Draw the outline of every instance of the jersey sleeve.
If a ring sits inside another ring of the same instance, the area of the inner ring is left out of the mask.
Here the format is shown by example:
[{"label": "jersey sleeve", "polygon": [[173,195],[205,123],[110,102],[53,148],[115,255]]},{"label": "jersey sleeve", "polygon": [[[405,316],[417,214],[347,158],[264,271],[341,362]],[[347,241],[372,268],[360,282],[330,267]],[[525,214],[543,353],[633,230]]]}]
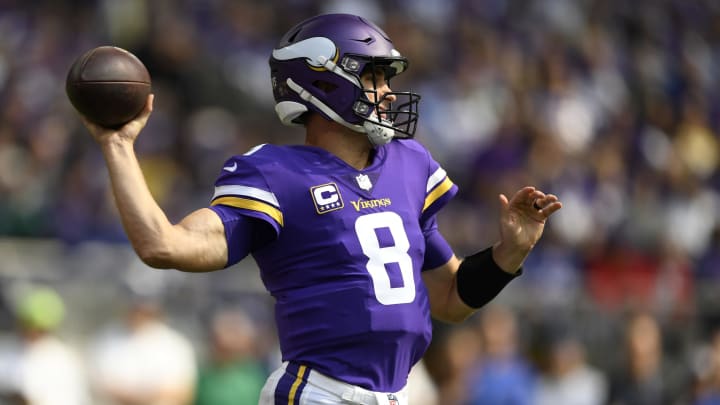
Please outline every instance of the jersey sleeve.
[{"label": "jersey sleeve", "polygon": [[235,157],[228,160],[223,168],[223,172],[216,181],[214,194],[211,201],[211,207],[221,206],[235,208],[236,215],[245,215],[257,218],[269,222],[278,232],[283,225],[283,216],[279,202],[260,170],[247,159],[243,157]]},{"label": "jersey sleeve", "polygon": [[210,209],[217,213],[226,228],[226,235],[233,235],[233,227],[238,221],[238,217],[250,217],[264,222],[271,226],[277,236],[281,231],[283,224],[283,216],[280,204],[255,160],[247,156],[237,156],[226,161],[221,173],[215,183],[215,189],[210,204]]},{"label": "jersey sleeve", "polygon": [[425,196],[422,211],[420,217],[420,221],[426,246],[422,269],[423,271],[436,268],[447,263],[454,253],[448,243],[438,229],[436,214],[458,193],[458,187],[452,181],[445,170],[432,157],[429,151],[423,146],[416,142],[410,142],[409,146],[425,154],[426,160]]},{"label": "jersey sleeve", "polygon": [[454,253],[448,243],[439,231],[437,226],[436,217],[432,216],[423,224],[423,234],[426,242],[426,246],[422,270],[424,271],[437,268],[447,263]]},{"label": "jersey sleeve", "polygon": [[429,161],[429,167],[425,193],[425,198],[421,216],[421,223],[423,223],[433,216],[443,207],[457,194],[458,188],[451,180],[445,171],[428,153]]}]

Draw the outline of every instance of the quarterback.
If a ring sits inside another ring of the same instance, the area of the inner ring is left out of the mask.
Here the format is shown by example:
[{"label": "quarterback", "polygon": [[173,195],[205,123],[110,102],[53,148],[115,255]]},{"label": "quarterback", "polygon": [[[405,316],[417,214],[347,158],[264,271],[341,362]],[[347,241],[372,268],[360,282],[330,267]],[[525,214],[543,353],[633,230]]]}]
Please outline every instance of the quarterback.
[{"label": "quarterback", "polygon": [[260,145],[241,155],[224,157],[209,205],[189,214],[177,224],[171,223],[149,193],[132,146],[152,112],[153,96],[149,96],[144,112],[119,130],[105,129],[83,120],[104,153],[114,194],[127,235],[140,258],[152,267],[197,272],[220,270],[252,254],[267,290],[275,298],[275,315],[283,363],[268,379],[261,395],[261,404],[407,404],[407,380],[410,369],[424,354],[432,335],[431,318],[459,323],[496,296],[521,270],[523,262],[542,235],[547,218],[562,207],[557,197],[528,185],[508,197],[500,194],[499,241],[459,260],[438,230],[436,215],[458,191],[457,187],[425,148],[413,138],[417,123],[419,94],[392,91],[389,80],[408,69],[408,62],[380,28],[359,16],[327,13],[301,22],[286,33],[270,54],[271,83],[279,118],[284,124],[304,127],[305,141],[297,145]]}]

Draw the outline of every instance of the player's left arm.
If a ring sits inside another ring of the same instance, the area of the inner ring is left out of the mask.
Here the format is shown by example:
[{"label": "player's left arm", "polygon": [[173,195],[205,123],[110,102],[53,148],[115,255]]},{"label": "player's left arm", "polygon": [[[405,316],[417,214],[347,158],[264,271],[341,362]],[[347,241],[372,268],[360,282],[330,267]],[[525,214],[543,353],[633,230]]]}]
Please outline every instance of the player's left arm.
[{"label": "player's left arm", "polygon": [[453,254],[450,260],[442,266],[427,270],[422,273],[423,281],[428,292],[431,310],[431,314],[433,318],[441,321],[452,323],[460,322],[474,312],[474,309],[470,307],[462,301],[457,293],[456,284],[456,274],[460,264],[460,260]]},{"label": "player's left arm", "polygon": [[[533,187],[525,187],[517,191],[509,200],[503,193],[499,197],[501,206],[500,221],[500,240],[491,247],[468,257],[461,261],[453,254],[445,264],[423,272],[423,279],[429,294],[432,316],[436,319],[448,322],[460,322],[491,300],[519,273],[526,258],[542,235],[547,218],[563,206],[555,195],[547,194]],[[429,240],[429,249],[433,249],[436,242]]]}]

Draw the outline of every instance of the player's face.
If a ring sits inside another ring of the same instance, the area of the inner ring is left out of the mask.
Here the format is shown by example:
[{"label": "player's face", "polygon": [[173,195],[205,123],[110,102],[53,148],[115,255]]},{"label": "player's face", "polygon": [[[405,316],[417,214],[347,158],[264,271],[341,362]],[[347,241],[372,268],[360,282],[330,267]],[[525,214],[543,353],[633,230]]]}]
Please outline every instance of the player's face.
[{"label": "player's face", "polygon": [[361,78],[361,82],[366,92],[366,94],[369,100],[374,103],[379,103],[379,110],[378,114],[384,119],[382,111],[389,109],[390,103],[394,102],[397,97],[393,94],[387,94],[392,92],[386,79],[384,70],[378,67],[374,71],[369,70],[362,74]]}]

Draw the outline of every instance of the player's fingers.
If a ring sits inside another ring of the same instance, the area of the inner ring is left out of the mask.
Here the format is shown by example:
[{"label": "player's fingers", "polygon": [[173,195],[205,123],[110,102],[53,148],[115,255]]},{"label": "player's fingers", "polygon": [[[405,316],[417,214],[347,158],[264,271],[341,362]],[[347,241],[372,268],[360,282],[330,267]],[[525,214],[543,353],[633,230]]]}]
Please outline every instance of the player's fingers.
[{"label": "player's fingers", "polygon": [[138,116],[124,126],[123,129],[124,132],[128,132],[135,134],[144,128],[153,110],[154,96],[153,94],[149,94],[147,99],[146,104],[144,108]]},{"label": "player's fingers", "polygon": [[501,215],[501,216],[505,216],[508,211],[509,211],[509,207],[510,203],[507,197],[503,194],[499,194],[498,197],[500,203]]},{"label": "player's fingers", "polygon": [[557,196],[552,194],[548,194],[544,199],[545,206],[553,203],[559,201],[558,197]]},{"label": "player's fingers", "polygon": [[510,205],[521,207],[524,206],[530,206],[533,200],[544,194],[538,191],[532,186],[526,186],[517,191],[509,200]]},{"label": "player's fingers", "polygon": [[537,192],[536,188],[532,186],[525,186],[516,193],[514,197],[520,198],[523,199],[530,198],[532,194]]},{"label": "player's fingers", "polygon": [[154,99],[154,94],[149,94],[147,98],[145,106],[138,116],[137,118],[139,119],[143,119],[143,118],[147,119],[152,112],[153,111]]},{"label": "player's fingers", "polygon": [[146,102],[145,109],[146,110],[150,112],[152,112],[152,111],[154,107],[154,94],[150,93],[152,94],[149,94]]},{"label": "player's fingers", "polygon": [[557,201],[545,206],[545,207],[538,211],[546,218],[553,214],[555,212],[562,208],[562,203],[558,201]]},{"label": "player's fingers", "polygon": [[538,196],[532,196],[535,197],[531,200],[531,204],[534,209],[539,210],[540,210],[551,202],[547,195],[540,195]]},{"label": "player's fingers", "polygon": [[553,198],[549,198],[544,201],[540,202],[533,202],[533,208],[534,208],[545,217],[547,218],[562,207],[562,202],[558,201],[557,197],[553,196]]},{"label": "player's fingers", "polygon": [[534,209],[540,210],[546,206],[555,202],[559,200],[557,196],[553,194],[548,194],[546,195],[538,190],[539,195],[535,194],[531,204]]}]

